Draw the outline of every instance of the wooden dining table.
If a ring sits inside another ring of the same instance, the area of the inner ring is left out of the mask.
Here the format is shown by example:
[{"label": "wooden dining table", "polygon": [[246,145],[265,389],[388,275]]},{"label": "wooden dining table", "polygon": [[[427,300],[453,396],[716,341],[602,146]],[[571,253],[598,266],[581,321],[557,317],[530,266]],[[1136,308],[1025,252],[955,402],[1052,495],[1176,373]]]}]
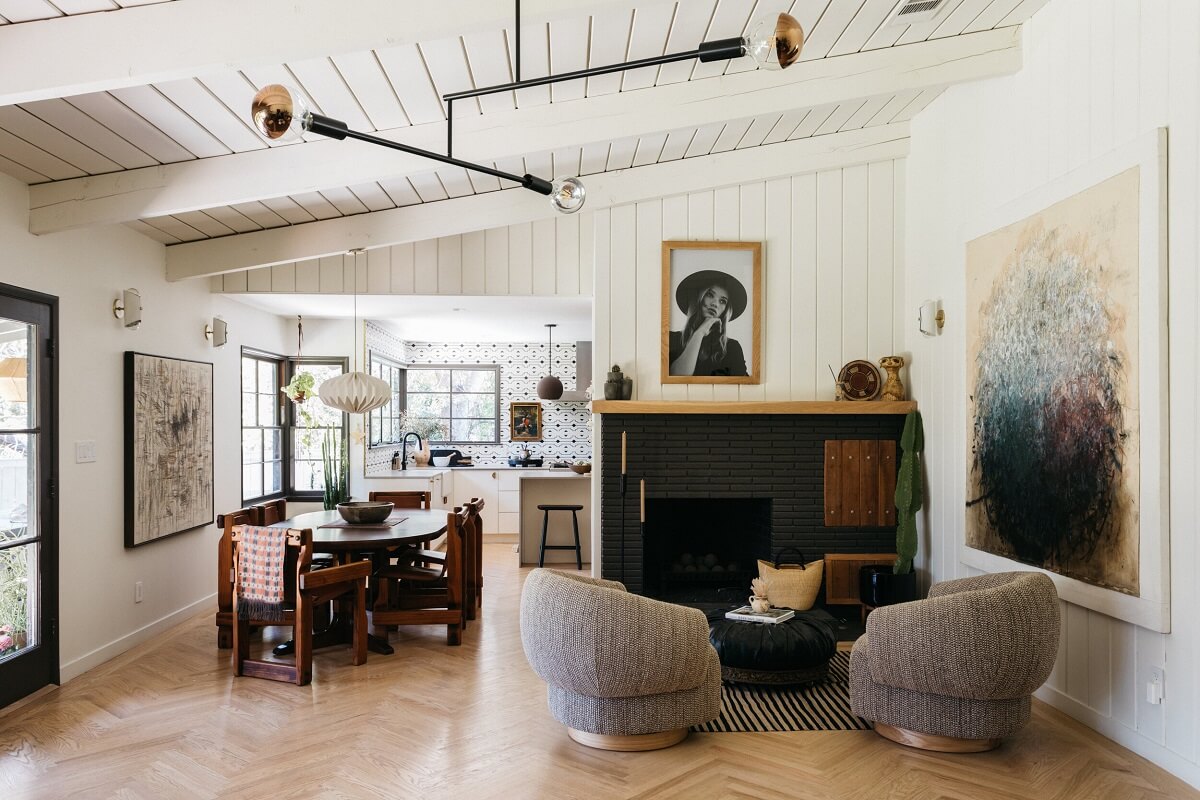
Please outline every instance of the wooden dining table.
[{"label": "wooden dining table", "polygon": [[[435,509],[394,509],[387,523],[347,524],[336,510],[308,512],[273,523],[270,527],[312,530],[314,552],[334,553],[343,563],[359,553],[370,552],[377,567],[388,558],[388,552],[402,546],[413,545],[434,539],[446,531],[448,526],[448,511]],[[313,643],[314,648],[352,641],[352,627],[349,620],[336,613],[325,630],[314,632]],[[371,634],[368,638],[368,650],[388,656],[395,651],[384,638]],[[275,655],[287,655],[295,650],[291,641],[274,648]]]}]

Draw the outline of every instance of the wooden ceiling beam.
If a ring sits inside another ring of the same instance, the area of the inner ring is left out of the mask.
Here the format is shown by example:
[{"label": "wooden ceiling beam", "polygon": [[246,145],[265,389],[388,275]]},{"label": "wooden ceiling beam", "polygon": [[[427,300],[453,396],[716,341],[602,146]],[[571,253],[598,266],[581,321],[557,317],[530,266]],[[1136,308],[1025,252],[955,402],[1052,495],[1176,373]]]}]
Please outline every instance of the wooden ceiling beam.
[{"label": "wooden ceiling beam", "polygon": [[[344,253],[354,248],[374,248],[557,217],[544,196],[516,188],[382,211],[169,246],[165,257],[168,281],[196,278]],[[892,124],[661,163],[586,177],[587,212],[664,196],[901,157],[908,155],[908,123]]]},{"label": "wooden ceiling beam", "polygon": [[[428,4],[390,0],[354,0],[348,3],[319,0],[177,0],[170,2],[0,26],[0,106],[199,76],[212,72],[255,65],[276,65],[299,60],[429,41],[513,26],[513,4],[494,0],[458,0],[438,14]],[[633,8],[633,0],[523,0],[522,22],[560,19]]]},{"label": "wooden ceiling beam", "polygon": [[[1021,65],[1019,29],[1009,28],[806,62],[784,72],[746,72],[563,103],[465,117],[455,121],[455,156],[484,163],[584,144],[684,129],[910,90],[928,89],[1015,72]],[[440,166],[431,160],[360,142],[327,140],[30,186],[30,232],[41,234],[98,224],[116,223],[428,173]],[[392,130],[380,135],[414,146],[443,152],[446,132],[444,122]]]}]

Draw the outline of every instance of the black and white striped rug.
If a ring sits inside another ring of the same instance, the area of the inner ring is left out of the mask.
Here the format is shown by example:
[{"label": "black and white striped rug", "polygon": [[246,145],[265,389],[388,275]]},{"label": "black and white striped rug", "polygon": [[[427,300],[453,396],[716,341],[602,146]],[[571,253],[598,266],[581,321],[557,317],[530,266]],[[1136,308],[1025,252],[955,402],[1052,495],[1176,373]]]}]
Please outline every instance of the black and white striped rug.
[{"label": "black and white striped rug", "polygon": [[851,712],[848,690],[849,653],[838,651],[830,661],[828,677],[823,682],[803,687],[775,687],[722,683],[722,706],[720,715],[715,721],[692,727],[695,732],[750,732],[858,730],[869,730],[871,724]]}]

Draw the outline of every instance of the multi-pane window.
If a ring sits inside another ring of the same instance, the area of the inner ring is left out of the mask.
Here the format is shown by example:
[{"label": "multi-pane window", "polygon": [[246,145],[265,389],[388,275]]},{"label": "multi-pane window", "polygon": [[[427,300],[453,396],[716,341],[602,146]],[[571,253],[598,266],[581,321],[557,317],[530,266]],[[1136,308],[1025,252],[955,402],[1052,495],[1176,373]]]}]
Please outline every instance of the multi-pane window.
[{"label": "multi-pane window", "polygon": [[499,443],[499,367],[489,366],[418,367],[409,366],[406,372],[407,415],[411,418],[431,419],[440,421],[443,431],[449,431],[449,438],[433,440],[449,443]]},{"label": "multi-pane window", "polygon": [[244,500],[282,493],[283,427],[281,417],[282,405],[280,387],[283,370],[283,360],[243,354],[242,359],[242,495]]},{"label": "multi-pane window", "polygon": [[[324,471],[322,450],[327,434],[331,434],[331,442],[335,459],[341,453],[344,413],[326,406],[319,398],[315,396],[293,407],[293,423],[291,431],[292,457],[292,489],[294,493],[313,492],[322,492],[324,488]],[[318,391],[324,381],[343,373],[343,365],[335,363],[309,363],[297,364],[293,363],[293,370],[302,369],[314,376],[314,392]]]},{"label": "multi-pane window", "polygon": [[401,428],[401,416],[404,409],[405,369],[400,365],[385,358],[372,353],[369,358],[370,374],[387,382],[391,390],[391,400],[383,406],[370,413],[369,424],[371,446],[400,442],[403,432]]},{"label": "multi-pane window", "polygon": [[[331,433],[337,458],[340,454],[342,441],[346,434],[346,415],[323,404],[316,395],[323,381],[345,372],[344,359],[291,359],[250,351],[242,351],[242,492],[243,503],[280,495],[302,497],[319,495],[324,489],[324,470],[322,448],[327,432]],[[298,370],[313,375],[312,395],[302,403],[292,403],[281,390]]]}]

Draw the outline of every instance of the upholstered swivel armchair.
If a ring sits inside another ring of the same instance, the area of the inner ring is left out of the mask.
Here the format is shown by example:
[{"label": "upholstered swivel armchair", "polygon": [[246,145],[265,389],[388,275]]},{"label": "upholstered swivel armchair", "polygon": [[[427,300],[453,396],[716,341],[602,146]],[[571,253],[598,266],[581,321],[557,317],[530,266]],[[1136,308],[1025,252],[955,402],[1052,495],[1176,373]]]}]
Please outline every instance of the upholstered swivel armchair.
[{"label": "upholstered swivel armchair", "polygon": [[648,750],[671,746],[685,738],[690,726],[710,721],[719,716],[721,672],[718,657],[708,638],[708,625],[703,612],[627,593],[621,583],[584,577],[548,569],[534,569],[525,581],[521,604],[521,635],[526,656],[533,670],[548,684],[548,701],[552,715],[565,725],[572,739],[588,746],[612,750]]},{"label": "upholstered swivel armchair", "polygon": [[1059,603],[1053,582],[1042,573],[1008,572],[954,580],[934,585],[927,600],[876,608],[867,619],[866,634],[853,645],[850,668],[850,698],[854,713],[874,722],[876,732],[901,744],[946,752],[977,752],[997,747],[1001,738],[1019,730],[1030,718],[1031,694],[1046,681],[1055,662],[1059,637]]}]

